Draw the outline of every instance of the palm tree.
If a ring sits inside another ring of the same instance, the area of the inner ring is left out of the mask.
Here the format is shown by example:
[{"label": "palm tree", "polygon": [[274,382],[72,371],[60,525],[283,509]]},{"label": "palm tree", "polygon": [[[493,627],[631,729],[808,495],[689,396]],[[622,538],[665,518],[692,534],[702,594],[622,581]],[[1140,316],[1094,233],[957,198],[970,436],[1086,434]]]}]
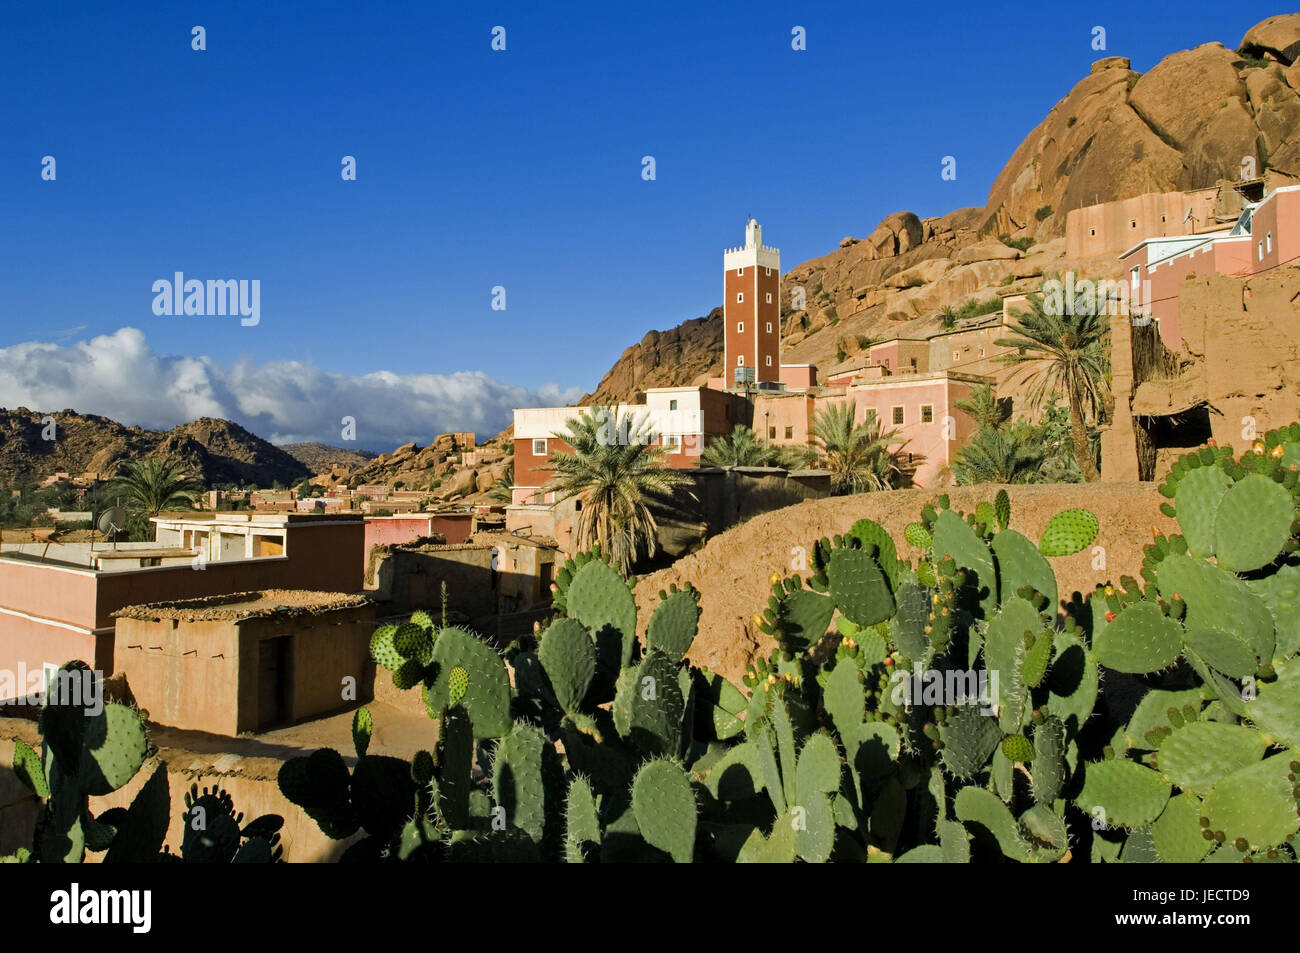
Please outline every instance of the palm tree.
[{"label": "palm tree", "polygon": [[837,493],[859,492],[892,488],[898,485],[903,475],[903,469],[898,462],[897,449],[891,451],[890,446],[898,442],[898,431],[884,432],[874,410],[868,412],[863,423],[855,425],[856,403],[848,402],[831,404],[815,415],[811,431],[815,444],[804,449],[804,462],[808,465],[822,465],[831,470],[832,490]]},{"label": "palm tree", "polygon": [[665,450],[654,442],[646,418],[620,417],[612,409],[596,406],[588,413],[567,421],[566,429],[553,435],[573,447],[573,452],[556,451],[548,468],[557,474],[542,490],[555,493],[557,501],[576,497],[581,504],[573,532],[575,548],[585,551],[598,541],[603,552],[613,558],[626,576],[643,547],[650,557],[657,553],[657,523],[648,504],[652,494],[667,493],[689,481],[686,476],[664,465]]},{"label": "palm tree", "polygon": [[131,535],[148,537],[148,521],[168,508],[190,508],[203,490],[203,485],[182,459],[174,455],[131,461],[108,485],[107,494],[123,498],[126,508],[136,524]]},{"label": "palm tree", "polygon": [[980,430],[997,430],[1009,419],[1009,411],[1005,402],[998,399],[990,384],[984,384],[972,392],[968,400],[956,402],[956,406],[970,416]]},{"label": "palm tree", "polygon": [[783,456],[782,449],[758,438],[753,429],[739,424],[732,432],[711,442],[701,454],[701,463],[708,466],[721,467],[764,467],[778,464]]},{"label": "palm tree", "polygon": [[981,428],[974,438],[959,451],[952,468],[958,485],[969,485],[981,483],[1000,483],[1011,484],[1037,482],[1044,457],[1037,430],[1022,422],[1012,427],[998,428]]},{"label": "palm tree", "polygon": [[1095,308],[1077,308],[1069,301],[1062,309],[1045,308],[1041,294],[1028,297],[1029,312],[1015,312],[1018,321],[1010,324],[1014,336],[996,341],[998,345],[1018,350],[998,356],[1000,361],[1018,368],[1011,377],[1025,380],[1029,385],[1029,402],[1036,412],[1053,393],[1063,395],[1068,403],[1075,458],[1086,482],[1098,480],[1100,476],[1092,451],[1087,428],[1088,423],[1097,421],[1104,410],[1108,394],[1109,359],[1107,351],[1109,332],[1108,319]]},{"label": "palm tree", "polygon": [[512,489],[514,482],[514,467],[512,462],[505,470],[502,475],[488,491],[489,498],[498,503],[509,504],[513,501]]}]

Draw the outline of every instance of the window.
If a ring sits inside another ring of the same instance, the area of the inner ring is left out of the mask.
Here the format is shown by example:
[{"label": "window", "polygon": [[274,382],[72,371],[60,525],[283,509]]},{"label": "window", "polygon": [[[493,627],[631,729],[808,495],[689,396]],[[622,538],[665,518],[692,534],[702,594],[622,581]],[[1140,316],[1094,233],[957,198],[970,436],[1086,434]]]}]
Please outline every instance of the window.
[{"label": "window", "polygon": [[932,405],[921,405],[921,423],[932,423],[934,418]]},{"label": "window", "polygon": [[1272,250],[1272,239],[1271,232],[1266,234],[1266,251],[1271,254]]},{"label": "window", "polygon": [[744,299],[743,292],[737,292],[737,303],[743,303]]},{"label": "window", "polygon": [[1131,228],[1136,228],[1137,224],[1136,220],[1132,220],[1131,223]]},{"label": "window", "polygon": [[957,363],[960,359],[960,352],[954,350],[952,353],[952,360]]},{"label": "window", "polygon": [[772,367],[772,359],[770,355],[765,356],[765,366]]},{"label": "window", "polygon": [[1263,243],[1261,240],[1258,244],[1258,258],[1262,261],[1264,254]]},{"label": "window", "polygon": [[765,267],[765,276],[771,277],[771,268],[769,267]]},{"label": "window", "polygon": [[681,439],[680,435],[664,435],[662,439],[662,445],[674,452],[679,451],[681,444]]},{"label": "window", "polygon": [[744,367],[744,355],[737,355],[737,367]]},{"label": "window", "polygon": [[776,429],[774,426],[768,428],[768,439],[775,439],[776,433]]},{"label": "window", "polygon": [[744,272],[743,266],[742,268],[738,268],[736,272],[737,276],[743,276]]},{"label": "window", "polygon": [[982,359],[985,355],[985,350],[983,346],[981,346],[978,351],[978,356]]},{"label": "window", "polygon": [[1096,235],[1096,230],[1097,229],[1094,228],[1090,229],[1090,233],[1091,237]]},{"label": "window", "polygon": [[678,409],[678,401],[675,399],[671,399],[669,409],[674,411]]},{"label": "window", "polygon": [[766,326],[765,330],[767,334],[772,332],[772,322],[766,322]]},{"label": "window", "polygon": [[784,429],[784,436],[786,440],[793,439],[793,426],[786,426]]},{"label": "window", "polygon": [[764,303],[771,304],[772,302],[772,296],[770,292],[766,294],[766,302]]},{"label": "window", "polygon": [[1140,285],[1140,266],[1131,269],[1130,276],[1130,282],[1131,294],[1135,295],[1139,289]]},{"label": "window", "polygon": [[535,438],[533,441],[533,456],[545,456],[547,453],[547,438]]},{"label": "window", "polygon": [[737,322],[737,333],[744,333],[744,322]]},{"label": "window", "polygon": [[904,425],[904,408],[901,406],[893,406],[891,409],[892,417],[892,421],[894,425]]}]

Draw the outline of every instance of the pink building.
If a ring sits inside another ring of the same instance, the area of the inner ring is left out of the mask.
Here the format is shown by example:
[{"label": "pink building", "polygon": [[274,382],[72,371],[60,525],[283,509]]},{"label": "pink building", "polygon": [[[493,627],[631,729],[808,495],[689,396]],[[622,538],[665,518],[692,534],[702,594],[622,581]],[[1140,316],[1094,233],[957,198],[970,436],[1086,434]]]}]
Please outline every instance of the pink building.
[{"label": "pink building", "polygon": [[1131,313],[1155,319],[1166,346],[1177,351],[1182,343],[1178,312],[1178,285],[1190,275],[1217,273],[1246,279],[1284,264],[1300,260],[1300,185],[1274,189],[1261,202],[1248,205],[1232,229],[1205,235],[1146,238],[1119,257],[1126,270]]},{"label": "pink building", "polygon": [[953,461],[958,450],[967,443],[977,430],[975,422],[956,406],[957,402],[967,400],[975,389],[991,381],[987,378],[944,372],[896,375],[875,380],[859,380],[848,386],[846,398],[857,404],[856,421],[861,422],[874,410],[882,430],[898,430],[900,441],[890,447],[900,451],[902,458],[914,467],[913,484],[919,487],[932,487],[940,484],[944,471]]},{"label": "pink building", "polygon": [[368,559],[371,548],[376,545],[395,545],[438,534],[444,535],[447,545],[459,545],[472,535],[475,516],[472,512],[445,512],[441,513],[415,513],[390,516],[369,516],[365,518],[364,558]]},{"label": "pink building", "polygon": [[308,516],[296,514],[209,514],[155,518],[157,542],[130,544],[78,543],[3,544],[0,565],[0,670],[34,672],[78,658],[111,675],[114,663],[114,612],[128,606],[257,590],[304,589],[355,593],[363,590],[363,566],[359,556],[364,530],[360,516]]}]

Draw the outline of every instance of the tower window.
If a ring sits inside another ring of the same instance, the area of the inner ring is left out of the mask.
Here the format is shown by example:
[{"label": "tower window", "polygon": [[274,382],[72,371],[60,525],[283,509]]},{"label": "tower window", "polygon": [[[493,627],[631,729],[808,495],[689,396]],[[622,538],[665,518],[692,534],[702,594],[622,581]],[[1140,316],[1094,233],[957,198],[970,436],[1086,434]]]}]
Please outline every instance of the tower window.
[{"label": "tower window", "polygon": [[1271,232],[1266,234],[1266,251],[1271,254],[1272,250],[1272,239]]},{"label": "tower window", "polygon": [[743,266],[742,268],[738,268],[736,272],[737,276],[743,276],[744,271]]},{"label": "tower window", "polygon": [[1261,262],[1264,256],[1263,243],[1261,240],[1258,244],[1258,256]]},{"label": "tower window", "polygon": [[737,303],[743,303],[744,299],[743,292],[737,292]]},{"label": "tower window", "polygon": [[766,322],[766,333],[772,333],[772,322]]},{"label": "tower window", "polygon": [[771,277],[771,268],[766,266],[765,271],[765,276]]},{"label": "tower window", "polygon": [[744,367],[744,355],[737,355],[737,367]]},{"label": "tower window", "polygon": [[737,333],[744,333],[744,322],[737,322]]},{"label": "tower window", "polygon": [[765,365],[771,368],[772,364],[772,359],[770,355],[765,356]]},{"label": "tower window", "polygon": [[766,302],[764,303],[771,304],[772,302],[772,296],[770,292],[766,294]]},{"label": "tower window", "polygon": [[1137,224],[1136,220],[1131,220],[1131,228],[1136,228]]},{"label": "tower window", "polygon": [[1096,235],[1096,230],[1097,229],[1094,228],[1090,229],[1090,233],[1091,237]]}]

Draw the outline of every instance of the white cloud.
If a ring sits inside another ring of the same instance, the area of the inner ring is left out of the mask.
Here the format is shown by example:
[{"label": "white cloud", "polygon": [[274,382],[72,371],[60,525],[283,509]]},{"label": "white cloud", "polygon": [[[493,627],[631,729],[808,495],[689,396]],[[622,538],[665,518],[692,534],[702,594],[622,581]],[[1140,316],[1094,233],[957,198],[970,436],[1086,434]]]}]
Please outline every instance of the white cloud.
[{"label": "white cloud", "polygon": [[535,390],[505,384],[480,371],[401,375],[382,370],[358,376],[327,372],[306,362],[282,361],[259,363],[244,359],[225,369],[207,357],[181,357],[156,354],[149,346],[143,331],[130,327],[73,344],[26,342],[0,349],[0,407],[25,407],[52,412],[67,408],[153,429],[166,429],[202,416],[229,418],[274,443],[318,440],[327,444],[350,446],[341,439],[342,417],[356,418],[356,446],[383,452],[412,439],[425,444],[442,431],[475,431],[482,440],[509,425],[515,407],[553,406],[571,402],[582,395],[581,389],[547,385]]}]

